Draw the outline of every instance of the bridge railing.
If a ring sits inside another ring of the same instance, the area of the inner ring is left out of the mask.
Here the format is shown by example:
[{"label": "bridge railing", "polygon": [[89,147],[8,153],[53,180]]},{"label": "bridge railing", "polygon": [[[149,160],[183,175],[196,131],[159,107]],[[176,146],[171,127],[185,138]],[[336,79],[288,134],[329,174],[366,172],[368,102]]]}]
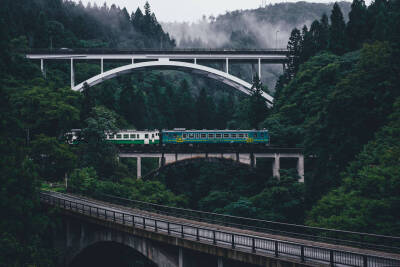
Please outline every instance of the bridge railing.
[{"label": "bridge railing", "polygon": [[202,211],[180,208],[156,204],[123,198],[106,194],[96,195],[99,200],[104,200],[108,202],[143,210],[169,216],[189,219],[199,221],[227,226],[254,231],[285,236],[313,241],[352,246],[357,247],[399,253],[400,251],[400,237],[381,235],[359,232],[339,230],[293,224],[241,217]]},{"label": "bridge railing", "polygon": [[358,253],[343,251],[298,243],[277,240],[253,235],[243,234],[219,230],[187,223],[181,223],[174,220],[162,219],[120,211],[114,208],[107,208],[86,200],[69,200],[55,195],[41,192],[40,197],[41,201],[50,205],[58,207],[65,210],[106,221],[129,227],[139,228],[148,231],[156,232],[172,236],[231,249],[236,249],[250,253],[265,254],[275,257],[285,256],[292,259],[299,260],[304,263],[310,262],[325,263],[335,266],[375,267],[382,266],[400,266],[400,260],[395,259],[388,257],[381,257]]},{"label": "bridge railing", "polygon": [[195,48],[186,48],[162,49],[123,49],[101,48],[69,48],[47,49],[43,49],[40,48],[36,49],[31,49],[28,54],[69,54],[73,53],[88,54],[144,54],[152,53],[163,54],[179,53],[178,54],[188,53],[207,54],[213,53],[224,54],[261,54],[282,55],[286,55],[289,53],[287,49],[282,48],[260,49],[229,49]]}]

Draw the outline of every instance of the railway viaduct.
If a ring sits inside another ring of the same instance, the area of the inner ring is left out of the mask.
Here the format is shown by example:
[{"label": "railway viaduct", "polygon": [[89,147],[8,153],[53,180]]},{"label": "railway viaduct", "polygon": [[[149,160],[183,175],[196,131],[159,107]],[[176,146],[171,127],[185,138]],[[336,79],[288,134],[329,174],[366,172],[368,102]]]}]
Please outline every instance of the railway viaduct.
[{"label": "railway viaduct", "polygon": [[120,150],[119,157],[122,158],[137,158],[137,177],[142,178],[141,158],[158,158],[160,170],[167,165],[176,163],[180,161],[203,158],[215,158],[224,159],[247,165],[252,167],[256,167],[257,159],[265,158],[272,159],[272,175],[278,179],[280,178],[280,163],[281,159],[288,158],[294,159],[298,162],[296,166],[299,178],[299,182],[304,182],[304,156],[301,148],[276,148],[263,145],[253,145],[237,148],[222,148],[204,149],[179,146],[183,148],[176,147],[172,148],[146,147],[147,146],[136,147]]}]

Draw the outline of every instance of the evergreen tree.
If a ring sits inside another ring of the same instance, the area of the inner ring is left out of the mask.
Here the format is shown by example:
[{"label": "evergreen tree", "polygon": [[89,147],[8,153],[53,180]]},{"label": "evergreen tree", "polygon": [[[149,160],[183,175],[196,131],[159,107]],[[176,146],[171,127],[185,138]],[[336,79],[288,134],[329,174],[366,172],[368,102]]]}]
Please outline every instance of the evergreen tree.
[{"label": "evergreen tree", "polygon": [[320,47],[321,50],[324,50],[328,48],[329,38],[329,21],[328,16],[324,13],[321,18],[320,22],[321,28],[321,33],[318,39],[317,40],[318,45],[316,46]]},{"label": "evergreen tree", "polygon": [[345,34],[346,36],[346,47],[351,51],[361,48],[361,44],[363,43],[366,38],[367,14],[367,9],[364,0],[354,0],[351,6],[351,10],[349,14],[349,20],[346,26]]},{"label": "evergreen tree", "polygon": [[340,7],[337,2],[336,2],[333,7],[333,8],[330,19],[331,19],[331,24],[329,32],[329,41],[328,46],[329,50],[336,54],[340,55],[344,53],[345,51],[345,24],[342,12],[341,11]]},{"label": "evergreen tree", "polygon": [[262,84],[258,76],[259,75],[256,75],[253,80],[252,90],[252,94],[250,97],[248,114],[249,116],[248,118],[250,125],[253,129],[257,129],[259,128],[259,124],[264,120],[267,114],[268,110],[265,99],[262,96],[263,91],[262,88]]},{"label": "evergreen tree", "polygon": [[300,31],[296,28],[294,28],[291,33],[288,43],[287,48],[289,52],[290,55],[288,65],[288,75],[291,79],[296,74],[299,68],[300,63],[300,59],[301,49],[302,39]]},{"label": "evergreen tree", "polygon": [[315,46],[312,34],[308,29],[306,25],[305,24],[302,30],[302,37],[301,48],[300,59],[300,63],[304,63],[305,62],[311,57],[315,54]]}]

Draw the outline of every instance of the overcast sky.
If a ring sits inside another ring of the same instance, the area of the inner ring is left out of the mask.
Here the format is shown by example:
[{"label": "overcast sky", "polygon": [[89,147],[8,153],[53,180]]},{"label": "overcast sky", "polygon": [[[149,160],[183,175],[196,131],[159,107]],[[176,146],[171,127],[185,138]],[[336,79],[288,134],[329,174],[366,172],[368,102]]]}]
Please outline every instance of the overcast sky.
[{"label": "overcast sky", "polygon": [[[249,9],[258,8],[265,1],[267,4],[280,2],[296,2],[296,0],[288,0],[284,1],[280,0],[149,0],[152,9],[155,13],[158,20],[163,22],[184,21],[190,21],[192,22],[201,19],[202,15],[208,16],[212,15],[216,16],[225,12],[240,9]],[[143,7],[146,1],[147,0],[81,0],[85,5],[89,2],[94,3],[95,1],[98,5],[102,5],[105,1],[109,6],[114,3],[122,8],[122,7],[126,7],[130,13],[138,7]],[[334,0],[305,0],[309,2],[319,2],[328,3]],[[366,0],[368,5],[372,0]]]}]

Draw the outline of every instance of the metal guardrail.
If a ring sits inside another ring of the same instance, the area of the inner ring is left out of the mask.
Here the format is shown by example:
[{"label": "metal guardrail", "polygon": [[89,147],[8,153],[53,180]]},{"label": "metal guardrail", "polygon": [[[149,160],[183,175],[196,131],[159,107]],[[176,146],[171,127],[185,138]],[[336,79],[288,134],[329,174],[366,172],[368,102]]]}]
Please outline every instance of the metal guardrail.
[{"label": "metal guardrail", "polygon": [[180,54],[187,53],[208,54],[212,54],[216,53],[221,54],[261,54],[282,55],[286,55],[290,52],[286,49],[281,48],[261,49],[220,49],[204,48],[182,49],[178,48],[170,49],[124,49],[102,48],[65,48],[45,49],[31,49],[27,54],[40,54],[44,53],[49,54],[69,54],[74,53],[97,54],[108,54],[112,53],[121,54],[146,54],[150,53],[165,54]]},{"label": "metal guardrail", "polygon": [[201,211],[167,206],[123,198],[106,194],[101,194],[95,198],[113,203],[118,204],[169,216],[177,217],[223,225],[242,229],[246,229],[259,232],[268,233],[326,243],[337,244],[383,251],[398,253],[400,252],[400,237],[389,236],[358,232],[330,229],[285,223],[256,219],[247,218]]},{"label": "metal guardrail", "polygon": [[148,216],[122,212],[114,209],[102,207],[99,205],[81,203],[87,200],[75,201],[69,200],[46,193],[42,192],[40,196],[41,201],[60,208],[71,211],[91,217],[113,222],[119,224],[173,236],[226,248],[238,249],[250,253],[262,253],[274,257],[284,256],[304,262],[314,262],[331,264],[331,266],[340,265],[360,267],[400,266],[400,260],[350,252],[312,246],[291,242],[282,241],[250,235],[233,233],[190,224],[180,223],[163,219],[152,218]]}]

